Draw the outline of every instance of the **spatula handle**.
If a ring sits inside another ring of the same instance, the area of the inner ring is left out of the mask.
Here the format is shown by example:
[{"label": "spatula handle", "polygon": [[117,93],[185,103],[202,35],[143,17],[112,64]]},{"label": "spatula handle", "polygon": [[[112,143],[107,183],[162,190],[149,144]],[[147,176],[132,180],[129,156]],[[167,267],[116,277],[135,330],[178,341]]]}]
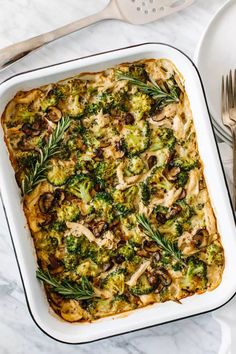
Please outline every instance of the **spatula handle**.
[{"label": "spatula handle", "polygon": [[21,59],[28,54],[44,45],[49,43],[69,34],[93,24],[102,20],[115,18],[120,19],[120,14],[118,9],[113,1],[111,1],[106,8],[101,11],[97,13],[82,19],[73,22],[69,24],[52,31],[48,32],[18,43],[9,46],[0,50],[0,70],[1,70],[9,66],[15,62]]}]

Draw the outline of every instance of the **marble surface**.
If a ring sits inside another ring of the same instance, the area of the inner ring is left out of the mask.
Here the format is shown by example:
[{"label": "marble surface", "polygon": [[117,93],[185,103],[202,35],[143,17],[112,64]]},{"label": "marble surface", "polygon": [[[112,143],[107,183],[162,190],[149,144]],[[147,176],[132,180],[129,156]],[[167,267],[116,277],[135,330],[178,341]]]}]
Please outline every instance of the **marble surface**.
[{"label": "marble surface", "polygon": [[[38,354],[42,353],[49,354],[75,353],[88,354],[100,354],[104,353],[121,354],[217,354],[220,344],[220,328],[209,313],[204,315],[149,329],[144,330],[81,346],[70,346],[58,343],[44,335],[34,324],[28,312],[22,287],[2,207],[0,205],[0,354]],[[169,43],[181,49],[192,56],[205,27],[217,9],[223,4],[226,0],[196,0],[195,4],[182,12],[148,25],[138,27],[116,21],[103,22],[82,30],[47,46],[39,50],[0,74],[0,82],[15,73],[34,68],[106,50],[143,42],[154,41]],[[105,0],[65,0],[61,1],[53,0],[0,0],[0,48],[52,29],[95,12],[103,7],[108,2]]]}]

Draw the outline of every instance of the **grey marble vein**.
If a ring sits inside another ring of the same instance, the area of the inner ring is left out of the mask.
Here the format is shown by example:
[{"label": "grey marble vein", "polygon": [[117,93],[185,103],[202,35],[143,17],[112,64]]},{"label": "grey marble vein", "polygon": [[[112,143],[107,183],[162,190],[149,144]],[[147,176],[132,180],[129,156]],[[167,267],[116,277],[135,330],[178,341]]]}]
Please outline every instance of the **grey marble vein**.
[{"label": "grey marble vein", "polygon": [[[197,354],[216,354],[218,350],[220,341],[220,330],[218,325],[212,318],[210,314],[200,316],[120,336],[81,346],[70,346],[58,343],[47,337],[35,326],[28,312],[14,255],[3,212],[2,206],[0,206],[0,354],[70,354],[74,353],[87,354]],[[103,22],[59,40],[39,50],[5,71],[0,73],[0,82],[6,78],[22,71],[94,53],[138,43],[154,41],[169,43],[181,49],[192,57],[197,44],[203,32],[206,25],[215,12],[225,1],[221,0],[196,0],[194,5],[182,12],[148,25],[138,27],[117,21]],[[100,10],[108,0],[0,0],[0,48],[13,43],[55,28],[66,23]]]}]

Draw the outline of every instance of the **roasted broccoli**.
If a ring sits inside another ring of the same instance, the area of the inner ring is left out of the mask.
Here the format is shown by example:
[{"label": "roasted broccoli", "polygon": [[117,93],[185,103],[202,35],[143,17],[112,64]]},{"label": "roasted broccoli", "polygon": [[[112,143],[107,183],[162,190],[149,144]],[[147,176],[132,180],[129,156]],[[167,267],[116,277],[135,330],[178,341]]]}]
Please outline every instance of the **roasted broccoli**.
[{"label": "roasted broccoli", "polygon": [[151,109],[151,100],[149,96],[143,93],[139,92],[135,93],[137,94],[132,95],[132,97],[130,103],[131,107],[130,108],[131,114],[132,112],[137,120],[138,120],[142,119],[144,115],[149,113]]},{"label": "roasted broccoli", "polygon": [[57,217],[57,221],[60,222],[73,222],[78,220],[80,216],[80,210],[78,204],[74,201],[69,202],[65,201],[59,208],[56,208]]},{"label": "roasted broccoli", "polygon": [[125,285],[125,277],[123,268],[113,272],[108,275],[104,280],[102,286],[103,284],[103,288],[109,290],[112,294],[116,294],[120,295],[124,293]]},{"label": "roasted broccoli", "polygon": [[54,160],[50,165],[47,175],[47,179],[49,183],[55,186],[61,186],[65,184],[74,171],[74,167],[75,166],[60,162],[59,164],[58,161]]},{"label": "roasted broccoli", "polygon": [[188,172],[185,171],[181,171],[177,176],[176,185],[177,183],[178,188],[182,187],[182,188],[187,184],[189,176]]},{"label": "roasted broccoli", "polygon": [[133,156],[138,155],[143,152],[148,148],[150,141],[150,131],[148,122],[142,120],[135,125],[127,125],[126,127],[124,141],[124,145],[126,150],[129,155],[129,156]]},{"label": "roasted broccoli", "polygon": [[[136,296],[140,296],[143,295],[148,294],[154,291],[156,287],[150,284],[146,275],[144,273],[139,279],[137,285],[133,287],[130,287],[129,289],[132,294]],[[158,281],[157,284],[158,286]]]},{"label": "roasted broccoli", "polygon": [[177,158],[170,164],[176,167],[180,167],[181,170],[187,172],[188,172],[193,169],[197,167],[198,167],[198,161],[190,160],[185,160]]},{"label": "roasted broccoli", "polygon": [[133,212],[134,206],[134,202],[137,195],[138,190],[137,186],[133,186],[123,191],[122,191],[115,189],[115,190],[112,195],[115,207],[119,216],[124,217]]},{"label": "roasted broccoli", "polygon": [[130,260],[135,256],[135,252],[133,247],[130,243],[126,243],[124,246],[120,247],[117,251],[117,253],[123,256],[126,260]]},{"label": "roasted broccoli", "polygon": [[86,260],[78,265],[76,269],[76,273],[81,276],[83,276],[94,277],[98,275],[99,269],[96,263],[95,263],[90,260]]},{"label": "roasted broccoli", "polygon": [[207,285],[207,268],[205,263],[199,259],[191,258],[188,262],[188,266],[184,277],[182,283],[182,288],[191,291],[203,290],[206,289]]},{"label": "roasted broccoli", "polygon": [[63,261],[66,271],[71,271],[75,270],[75,269],[77,265],[78,259],[77,260],[77,255],[73,253],[66,253],[64,257]]},{"label": "roasted broccoli", "polygon": [[98,193],[97,193],[93,200],[92,199],[91,205],[94,209],[96,214],[96,216],[100,217],[108,222],[110,222],[112,221],[114,217],[113,212],[112,198],[110,194],[106,192],[100,192]]},{"label": "roasted broccoli", "polygon": [[140,189],[141,199],[144,205],[148,205],[151,195],[149,187],[147,183],[143,182],[141,182],[140,185]]},{"label": "roasted broccoli", "polygon": [[146,167],[146,165],[144,161],[141,157],[137,156],[134,156],[130,158],[128,163],[127,174],[129,176],[138,175],[144,172]]},{"label": "roasted broccoli", "polygon": [[206,254],[206,263],[209,265],[215,264],[214,263],[218,265],[222,265],[224,261],[224,257],[222,249],[222,247],[216,243],[212,243],[207,247]]},{"label": "roasted broccoli", "polygon": [[80,175],[75,175],[73,176],[68,180],[66,188],[70,193],[83,200],[83,202],[88,203],[92,198],[90,194],[91,190],[93,187],[93,182],[91,178],[88,174],[78,174]]},{"label": "roasted broccoli", "polygon": [[175,138],[173,130],[169,128],[160,128],[157,135],[151,137],[151,141],[150,150],[152,151],[156,151],[164,148],[168,148],[169,150],[173,150],[174,147],[176,142],[176,138]]},{"label": "roasted broccoli", "polygon": [[72,235],[68,235],[65,239],[65,243],[66,247],[68,253],[76,253],[78,249],[79,241],[80,240],[76,237]]}]

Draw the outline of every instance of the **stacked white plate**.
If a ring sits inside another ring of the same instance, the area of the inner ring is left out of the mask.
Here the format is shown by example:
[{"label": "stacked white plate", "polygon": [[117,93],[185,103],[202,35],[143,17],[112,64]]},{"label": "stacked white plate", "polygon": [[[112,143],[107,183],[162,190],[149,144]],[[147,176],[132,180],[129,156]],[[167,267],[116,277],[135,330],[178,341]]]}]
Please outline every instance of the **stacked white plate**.
[{"label": "stacked white plate", "polygon": [[230,130],[222,124],[221,117],[221,87],[222,75],[228,74],[230,69],[236,69],[236,0],[228,0],[218,12],[208,26],[202,38],[195,54],[195,62],[200,72],[207,95],[207,99],[212,117],[212,120],[217,136],[230,145],[232,141]]}]

